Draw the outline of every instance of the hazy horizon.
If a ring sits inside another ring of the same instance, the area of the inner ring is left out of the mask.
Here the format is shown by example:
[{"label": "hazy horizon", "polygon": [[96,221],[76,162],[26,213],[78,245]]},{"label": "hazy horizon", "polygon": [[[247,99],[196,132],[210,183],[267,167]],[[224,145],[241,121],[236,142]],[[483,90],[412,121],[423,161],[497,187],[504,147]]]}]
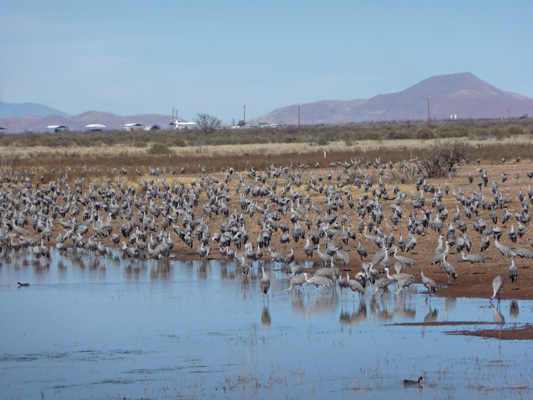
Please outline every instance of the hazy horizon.
[{"label": "hazy horizon", "polygon": [[379,94],[397,92],[433,75],[469,72],[499,88],[533,98],[533,83],[529,78],[533,57],[524,41],[533,36],[529,18],[533,13],[533,2],[525,1],[437,1],[383,2],[313,1],[166,1],[142,2],[114,1],[2,1],[2,11],[0,28],[4,40],[0,46],[4,58],[0,66],[0,100],[9,103],[40,103],[73,115],[93,110],[110,112],[119,115],[133,115],[142,113],[169,114],[174,106],[181,117],[190,120],[200,113],[210,113],[226,122],[242,119],[245,104],[247,119],[257,118],[279,107],[322,100],[366,99]]}]

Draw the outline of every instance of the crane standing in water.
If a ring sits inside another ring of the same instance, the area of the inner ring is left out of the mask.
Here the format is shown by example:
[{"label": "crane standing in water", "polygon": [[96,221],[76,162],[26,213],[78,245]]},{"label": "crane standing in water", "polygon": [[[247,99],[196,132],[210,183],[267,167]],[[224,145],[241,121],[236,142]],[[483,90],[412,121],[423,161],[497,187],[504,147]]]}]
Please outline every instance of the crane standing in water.
[{"label": "crane standing in water", "polygon": [[432,291],[436,293],[437,289],[437,285],[435,281],[432,279],[425,276],[422,268],[420,268],[421,278],[423,285],[427,288],[429,293],[429,297],[426,298],[426,303],[431,295]]},{"label": "crane standing in water", "polygon": [[498,302],[500,299],[500,290],[504,283],[504,278],[499,273],[494,279],[492,283],[493,290],[493,294],[490,300],[492,301],[497,295],[498,297]]},{"label": "crane standing in water", "polygon": [[270,279],[264,268],[264,263],[261,264],[262,272],[262,276],[260,284],[261,284],[261,290],[263,294],[263,296],[268,298],[268,292],[271,284]]}]

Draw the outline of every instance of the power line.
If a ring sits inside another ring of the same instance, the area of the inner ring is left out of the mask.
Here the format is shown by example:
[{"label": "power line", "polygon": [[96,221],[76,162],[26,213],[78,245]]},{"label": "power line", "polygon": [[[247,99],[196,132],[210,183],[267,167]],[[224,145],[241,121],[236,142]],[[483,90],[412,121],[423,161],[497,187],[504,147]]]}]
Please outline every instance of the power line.
[{"label": "power line", "polygon": [[427,123],[429,127],[430,125],[430,100],[431,100],[430,98],[426,98],[428,106],[428,118]]}]

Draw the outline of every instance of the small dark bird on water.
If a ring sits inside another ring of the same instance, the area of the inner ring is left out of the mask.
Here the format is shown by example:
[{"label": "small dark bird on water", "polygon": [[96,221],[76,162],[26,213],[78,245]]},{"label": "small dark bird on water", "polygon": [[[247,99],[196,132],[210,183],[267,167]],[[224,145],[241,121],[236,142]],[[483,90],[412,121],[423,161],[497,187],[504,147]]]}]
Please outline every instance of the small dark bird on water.
[{"label": "small dark bird on water", "polygon": [[29,283],[25,283],[17,282],[19,286],[17,287],[26,287],[31,285]]},{"label": "small dark bird on water", "polygon": [[421,381],[424,379],[421,375],[418,379],[419,380],[411,380],[407,379],[403,380],[404,385],[421,385]]}]

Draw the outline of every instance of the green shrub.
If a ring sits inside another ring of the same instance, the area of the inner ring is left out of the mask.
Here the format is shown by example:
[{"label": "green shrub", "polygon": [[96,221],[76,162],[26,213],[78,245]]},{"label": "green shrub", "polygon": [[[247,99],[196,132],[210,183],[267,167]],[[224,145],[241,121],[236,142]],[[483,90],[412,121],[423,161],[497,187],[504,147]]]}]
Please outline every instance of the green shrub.
[{"label": "green shrub", "polygon": [[167,155],[172,153],[172,152],[169,147],[166,143],[153,143],[147,151],[149,155]]},{"label": "green shrub", "polygon": [[282,140],[283,143],[297,143],[298,141],[297,136],[295,135],[287,135],[289,136],[285,136]]},{"label": "green shrub", "polygon": [[516,125],[515,126],[514,124],[507,127],[507,131],[509,136],[519,135],[523,135],[524,134],[524,130],[522,126]]},{"label": "green shrub", "polygon": [[391,130],[386,135],[387,139],[397,140],[408,139],[412,139],[412,134],[409,132],[402,130]]},{"label": "green shrub", "polygon": [[429,127],[425,126],[421,126],[416,130],[415,135],[416,138],[422,140],[434,139],[436,137],[436,133],[434,129],[432,129]]},{"label": "green shrub", "polygon": [[328,145],[329,143],[329,141],[327,137],[325,136],[320,136],[317,140],[317,144],[322,146],[324,145]]},{"label": "green shrub", "polygon": [[382,137],[378,132],[374,131],[370,131],[366,132],[362,135],[361,140],[382,140]]}]

